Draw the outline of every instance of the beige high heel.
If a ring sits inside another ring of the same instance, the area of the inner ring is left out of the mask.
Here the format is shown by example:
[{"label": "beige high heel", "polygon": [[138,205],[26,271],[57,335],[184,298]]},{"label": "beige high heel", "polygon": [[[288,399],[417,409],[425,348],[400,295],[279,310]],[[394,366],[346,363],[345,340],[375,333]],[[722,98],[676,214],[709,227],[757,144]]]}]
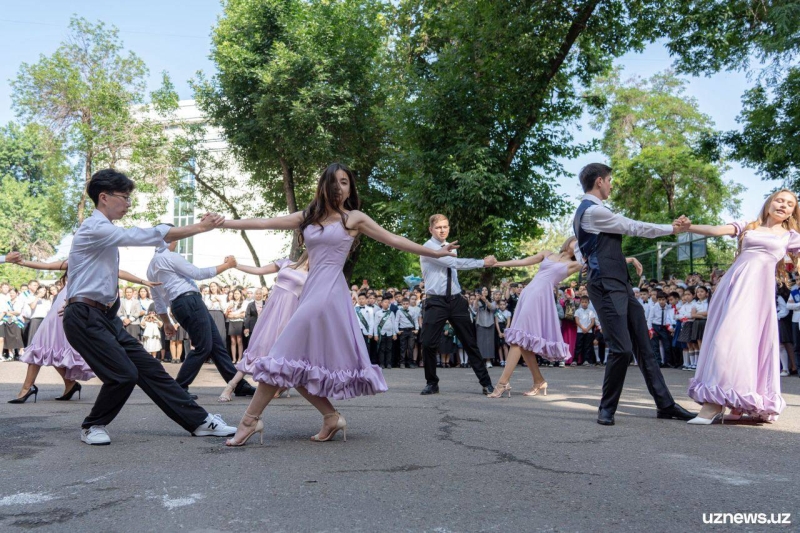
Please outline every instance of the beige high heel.
[{"label": "beige high heel", "polygon": [[325,438],[321,438],[319,433],[311,437],[310,440],[316,442],[324,442],[332,440],[336,433],[341,430],[343,433],[343,441],[346,442],[346,428],[347,426],[346,421],[342,415],[337,411],[333,412],[335,413],[330,413],[323,416],[324,419],[330,417],[337,416],[338,417],[336,425]]},{"label": "beige high heel", "polygon": [[241,442],[235,441],[235,438],[228,439],[226,442],[226,446],[233,447],[237,447],[244,446],[247,442],[255,433],[259,433],[260,437],[260,444],[263,445],[263,434],[264,426],[260,416],[255,416],[245,412],[244,416],[249,417],[257,421],[256,425],[253,427],[251,432],[245,436]]},{"label": "beige high heel", "polygon": [[495,387],[494,392],[488,395],[487,394],[487,398],[499,398],[503,396],[507,391],[509,399],[511,396],[511,387],[509,383],[502,384],[498,382]]},{"label": "beige high heel", "polygon": [[548,395],[547,394],[547,389],[548,385],[546,381],[545,381],[538,385],[535,385],[533,389],[522,394],[528,396],[536,396],[541,391],[544,396]]},{"label": "beige high heel", "polygon": [[219,396],[217,401],[223,403],[231,401],[231,397],[233,393],[235,387],[230,381],[223,391]]}]

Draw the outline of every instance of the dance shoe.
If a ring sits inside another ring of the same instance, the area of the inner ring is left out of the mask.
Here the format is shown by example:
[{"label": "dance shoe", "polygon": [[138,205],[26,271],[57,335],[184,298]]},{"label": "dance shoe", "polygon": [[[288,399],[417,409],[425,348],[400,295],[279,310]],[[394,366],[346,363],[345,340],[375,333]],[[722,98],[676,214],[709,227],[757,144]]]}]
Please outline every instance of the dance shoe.
[{"label": "dance shoe", "polygon": [[90,445],[110,445],[111,441],[104,425],[97,425],[87,428],[81,428],[81,441]]},{"label": "dance shoe", "polygon": [[219,414],[214,415],[208,414],[206,419],[203,424],[202,424],[192,432],[192,436],[206,436],[229,437],[233,437],[236,432],[236,428],[226,424]]},{"label": "dance shoe", "polygon": [[231,447],[237,447],[244,446],[247,442],[254,434],[259,433],[260,438],[260,442],[263,446],[263,434],[264,426],[260,416],[255,416],[245,412],[245,417],[248,417],[256,421],[256,425],[252,427],[250,432],[243,437],[241,441],[236,441],[234,437],[226,441],[226,446]]},{"label": "dance shoe", "polygon": [[20,404],[26,402],[31,395],[34,399],[35,404],[37,399],[38,393],[38,389],[35,384],[31,386],[27,393],[21,397],[15,398],[7,402],[13,404]]},{"label": "dance shoe", "polygon": [[429,384],[421,391],[420,395],[428,395],[437,394],[439,393],[439,389],[438,385],[434,384]]},{"label": "dance shoe", "polygon": [[61,396],[55,398],[56,401],[70,401],[76,392],[78,395],[78,399],[80,400],[82,385],[76,381],[70,391]]},{"label": "dance shoe", "polygon": [[657,410],[657,418],[662,419],[672,419],[688,421],[696,417],[697,415],[688,411],[679,405],[674,403],[673,406],[666,408]]},{"label": "dance shoe", "polygon": [[687,421],[687,424],[696,425],[709,425],[717,423],[724,424],[726,407],[722,407],[722,410],[716,414],[710,419],[703,418],[699,416],[697,416]]},{"label": "dance shoe", "polygon": [[321,436],[321,433],[311,436],[310,440],[316,442],[326,442],[332,440],[336,433],[339,431],[343,431],[343,441],[346,442],[346,433],[347,423],[343,416],[337,411],[335,412],[324,415],[323,418],[329,418],[334,416],[338,416],[336,425],[330,431],[326,436]]},{"label": "dance shoe", "polygon": [[489,385],[485,386],[483,386],[482,391],[483,394],[485,395],[489,395],[493,393],[495,389],[494,388],[490,383]]},{"label": "dance shoe", "polygon": [[598,410],[598,414],[597,423],[601,425],[611,426],[615,424],[614,417],[614,413],[608,410],[601,409]]}]

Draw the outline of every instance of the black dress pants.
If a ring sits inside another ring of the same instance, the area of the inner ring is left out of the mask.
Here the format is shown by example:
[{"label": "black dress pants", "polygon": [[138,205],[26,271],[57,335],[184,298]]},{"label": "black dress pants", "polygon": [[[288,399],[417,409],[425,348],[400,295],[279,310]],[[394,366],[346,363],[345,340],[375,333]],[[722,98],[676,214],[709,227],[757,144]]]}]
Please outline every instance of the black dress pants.
[{"label": "black dress pants", "polygon": [[636,299],[629,283],[607,278],[589,279],[587,286],[590,299],[598,315],[603,328],[603,334],[610,351],[605,372],[600,408],[613,414],[616,410],[629,364],[635,354],[649,392],[659,409],[671,407],[675,403],[666,385],[657,361],[653,353],[643,309],[641,305]]},{"label": "black dress pants", "polygon": [[[180,326],[184,328],[188,334],[194,349],[187,354],[176,379],[180,386],[187,390],[199,373],[203,364],[210,356],[220,374],[227,383],[235,377],[237,371],[216,326],[199,293],[192,292],[181,295],[171,302],[171,311]],[[247,385],[247,381],[243,379],[237,384],[236,392]]]},{"label": "black dress pants", "polygon": [[[653,325],[653,336],[651,340],[652,348],[656,360],[666,365],[672,365],[671,348],[671,339],[670,334],[666,327],[661,325]],[[663,347],[663,362],[661,356],[661,351],[659,344]]]},{"label": "black dress pants", "polygon": [[204,422],[209,414],[191,399],[187,393],[164,369],[161,363],[145,351],[141,343],[125,331],[120,320],[116,315],[119,304],[118,300],[116,305],[106,312],[82,303],[72,303],[65,308],[63,321],[66,337],[72,347],[78,351],[103,384],[89,415],[82,423],[83,428],[99,425],[108,425],[118,414],[137,385],[149,396],[166,415],[190,433]]},{"label": "black dress pants", "polygon": [[408,328],[400,330],[399,337],[400,357],[397,365],[398,367],[402,364],[408,367],[412,364],[414,346],[416,341],[416,336],[414,333],[413,329]]},{"label": "black dress pants", "polygon": [[426,298],[425,303],[421,340],[423,346],[422,350],[427,384],[438,384],[439,379],[436,374],[436,356],[445,323],[449,321],[462,345],[468,357],[469,363],[479,380],[481,386],[491,386],[491,380],[477,345],[476,332],[470,318],[467,300],[460,295],[447,297],[433,295]]}]

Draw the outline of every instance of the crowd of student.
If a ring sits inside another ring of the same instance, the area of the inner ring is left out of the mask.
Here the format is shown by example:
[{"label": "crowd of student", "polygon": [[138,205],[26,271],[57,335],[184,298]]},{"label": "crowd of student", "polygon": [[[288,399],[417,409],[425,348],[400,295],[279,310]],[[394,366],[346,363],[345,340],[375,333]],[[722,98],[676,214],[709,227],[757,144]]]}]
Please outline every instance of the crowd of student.
[{"label": "crowd of student", "polygon": [[[17,360],[24,352],[63,286],[60,280],[48,286],[43,285],[36,279],[17,288],[6,282],[0,283],[0,349],[3,361]],[[142,286],[121,286],[119,290],[120,304],[118,314],[126,331],[139,340],[150,354],[163,362],[178,363],[183,360],[191,345],[191,339],[170,312],[170,319],[176,331],[175,335],[165,335],[163,322],[156,312],[149,288]],[[203,299],[213,318],[222,338],[227,340],[228,349],[235,363],[240,359],[268,295],[268,288],[247,288],[239,286],[229,286],[213,281],[200,287]]]}]

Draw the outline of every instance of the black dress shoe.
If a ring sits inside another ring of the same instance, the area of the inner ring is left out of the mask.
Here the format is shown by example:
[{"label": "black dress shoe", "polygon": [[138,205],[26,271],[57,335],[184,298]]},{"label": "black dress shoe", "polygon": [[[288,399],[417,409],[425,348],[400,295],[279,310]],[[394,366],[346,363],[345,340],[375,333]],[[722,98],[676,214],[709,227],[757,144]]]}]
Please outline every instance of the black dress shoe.
[{"label": "black dress shoe", "polygon": [[439,389],[438,385],[434,384],[429,384],[421,391],[420,395],[426,395],[437,394],[439,393]]},{"label": "black dress shoe", "polygon": [[607,410],[599,409],[598,414],[597,423],[601,425],[611,426],[615,424],[614,418],[614,414]]},{"label": "black dress shoe", "polygon": [[690,420],[696,417],[697,415],[688,411],[679,405],[675,403],[673,406],[666,408],[657,410],[657,418],[662,419],[674,419],[686,421]]},{"label": "black dress shoe", "polygon": [[484,395],[488,395],[494,392],[494,388],[490,383],[488,386],[484,386],[482,390],[482,392]]},{"label": "black dress shoe", "polygon": [[242,381],[242,385],[238,386],[234,393],[236,397],[248,396],[253,396],[257,390],[253,386],[246,382]]},{"label": "black dress shoe", "polygon": [[187,393],[192,400],[197,400],[198,398],[198,396],[196,394],[190,393],[187,391]]}]

